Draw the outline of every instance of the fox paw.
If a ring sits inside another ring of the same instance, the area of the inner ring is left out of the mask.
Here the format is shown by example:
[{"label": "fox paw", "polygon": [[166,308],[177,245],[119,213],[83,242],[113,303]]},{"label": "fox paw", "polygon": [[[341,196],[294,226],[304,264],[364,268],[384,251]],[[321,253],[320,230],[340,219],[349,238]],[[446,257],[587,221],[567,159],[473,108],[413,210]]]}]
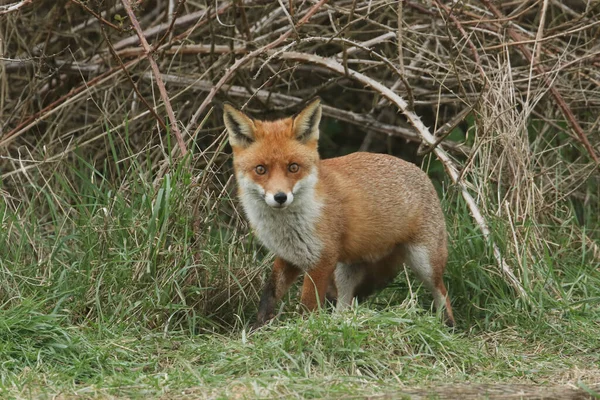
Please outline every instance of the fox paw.
[{"label": "fox paw", "polygon": [[263,326],[274,318],[276,316],[272,313],[267,314],[269,315],[259,315],[256,320],[252,326],[252,330],[256,330]]}]

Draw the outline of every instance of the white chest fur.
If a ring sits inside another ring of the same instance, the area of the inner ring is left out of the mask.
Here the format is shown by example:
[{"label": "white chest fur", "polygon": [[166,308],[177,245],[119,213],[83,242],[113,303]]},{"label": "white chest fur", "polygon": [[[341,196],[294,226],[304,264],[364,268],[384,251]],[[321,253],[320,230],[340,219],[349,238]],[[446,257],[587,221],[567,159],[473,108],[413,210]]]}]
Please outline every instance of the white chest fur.
[{"label": "white chest fur", "polygon": [[265,202],[260,188],[255,187],[253,183],[239,176],[238,183],[242,189],[241,201],[252,228],[259,239],[267,248],[278,256],[298,267],[307,270],[313,267],[319,261],[323,245],[322,240],[317,236],[316,228],[321,212],[321,203],[315,199],[313,182],[305,182],[294,195],[294,202],[284,209],[274,209]]}]

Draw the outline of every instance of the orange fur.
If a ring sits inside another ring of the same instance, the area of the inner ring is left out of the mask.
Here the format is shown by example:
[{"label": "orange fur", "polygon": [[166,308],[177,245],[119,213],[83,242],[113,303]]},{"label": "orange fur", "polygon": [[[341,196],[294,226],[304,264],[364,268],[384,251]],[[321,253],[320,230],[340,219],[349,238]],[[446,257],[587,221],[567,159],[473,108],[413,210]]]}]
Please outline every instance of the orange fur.
[{"label": "orange fur", "polygon": [[[322,304],[330,282],[334,282],[340,296],[338,308],[343,309],[353,297],[367,295],[393,280],[402,264],[407,263],[432,292],[438,309],[445,309],[446,322],[451,325],[455,322],[442,278],[447,258],[447,244],[445,223],[437,195],[427,175],[414,165],[389,155],[361,153],[320,161],[317,148],[321,110],[319,100],[315,100],[296,116],[276,121],[256,121],[230,106],[225,105],[224,116],[234,154],[234,166],[243,206],[257,235],[277,256],[274,270],[264,289],[257,322],[261,325],[272,316],[275,304],[300,272],[305,272],[301,301],[306,309],[313,310]],[[281,205],[272,199],[278,194],[288,199]],[[292,164],[299,166],[296,172]]]}]

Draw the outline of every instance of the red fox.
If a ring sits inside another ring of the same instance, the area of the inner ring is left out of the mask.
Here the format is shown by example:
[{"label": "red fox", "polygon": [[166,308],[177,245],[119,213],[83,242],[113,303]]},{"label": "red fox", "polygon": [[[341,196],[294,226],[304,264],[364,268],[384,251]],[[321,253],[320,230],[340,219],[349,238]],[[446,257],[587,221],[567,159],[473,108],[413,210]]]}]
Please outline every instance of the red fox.
[{"label": "red fox", "polygon": [[360,152],[341,157],[321,160],[318,151],[319,125],[322,113],[320,99],[316,98],[295,116],[275,121],[262,121],[253,119],[226,103],[223,115],[233,153],[233,161],[240,199],[250,224],[260,241],[276,255],[272,274],[265,284],[258,311],[256,325],[262,325],[274,316],[275,306],[298,276],[305,273],[300,301],[307,310],[314,310],[322,305],[331,282],[337,291],[336,310],[343,310],[351,305],[354,297],[364,297],[394,279],[398,270],[406,263],[432,292],[436,309],[444,312],[445,323],[454,326],[453,313],[442,278],[447,260],[447,242],[445,221],[437,194],[427,175],[415,165],[389,155]]}]

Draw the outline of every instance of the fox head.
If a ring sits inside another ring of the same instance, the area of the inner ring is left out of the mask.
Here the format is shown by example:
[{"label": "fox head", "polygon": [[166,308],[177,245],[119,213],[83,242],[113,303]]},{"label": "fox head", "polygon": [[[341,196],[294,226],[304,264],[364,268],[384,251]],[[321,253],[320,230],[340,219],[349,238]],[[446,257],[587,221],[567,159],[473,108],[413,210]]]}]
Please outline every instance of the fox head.
[{"label": "fox head", "polygon": [[318,153],[319,125],[321,117],[320,99],[316,98],[295,116],[275,121],[265,121],[255,120],[228,104],[225,103],[223,117],[233,151],[233,162],[239,189],[243,197],[250,198],[254,201],[263,201],[273,209],[284,209],[301,199],[303,193],[312,192],[317,180],[319,157]]}]

